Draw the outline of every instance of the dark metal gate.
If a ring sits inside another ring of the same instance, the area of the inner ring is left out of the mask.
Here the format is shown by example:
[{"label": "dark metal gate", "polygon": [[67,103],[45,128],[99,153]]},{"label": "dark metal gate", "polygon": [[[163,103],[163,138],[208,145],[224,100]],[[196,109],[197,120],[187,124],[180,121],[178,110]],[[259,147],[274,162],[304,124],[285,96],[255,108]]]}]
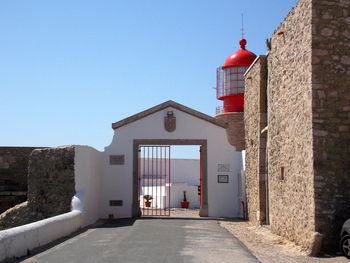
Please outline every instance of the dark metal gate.
[{"label": "dark metal gate", "polygon": [[138,160],[139,164],[138,178],[139,192],[139,203],[141,210],[143,216],[170,216],[170,146],[166,145],[139,145],[139,156]]}]

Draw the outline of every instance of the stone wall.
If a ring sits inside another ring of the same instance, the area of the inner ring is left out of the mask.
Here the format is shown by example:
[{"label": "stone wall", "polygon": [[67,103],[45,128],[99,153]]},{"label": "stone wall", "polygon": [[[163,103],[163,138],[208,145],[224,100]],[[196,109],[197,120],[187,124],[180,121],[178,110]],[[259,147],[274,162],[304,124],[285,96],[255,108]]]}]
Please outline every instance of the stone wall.
[{"label": "stone wall", "polygon": [[37,149],[32,152],[29,159],[28,180],[28,201],[8,210],[0,215],[0,229],[4,229],[29,223],[71,211],[71,200],[75,193],[74,165],[75,149],[72,145],[66,147]]},{"label": "stone wall", "polygon": [[312,16],[312,0],[300,0],[273,34],[271,41],[271,48],[268,57],[268,170],[270,209],[269,218],[272,231],[289,239],[305,247],[311,247],[313,243],[313,237],[315,229],[314,182],[313,159],[312,112],[311,72]]},{"label": "stone wall", "polygon": [[266,223],[266,183],[266,132],[261,133],[267,124],[266,111],[267,113],[267,99],[266,95],[267,81],[267,63],[266,56],[259,56],[255,62],[250,68],[245,75],[245,110],[244,115],[246,147],[246,179],[247,191],[248,213],[248,217],[250,221],[259,224]]},{"label": "stone wall", "polygon": [[235,147],[236,151],[243,151],[245,148],[245,143],[244,122],[244,113],[242,112],[234,112],[230,113],[224,113],[216,115],[215,118],[219,120],[222,120],[228,124],[227,130],[226,128],[228,142],[233,146]]},{"label": "stone wall", "polygon": [[337,247],[341,226],[346,219],[350,217],[350,97],[350,1],[313,0],[312,17],[313,30],[312,35],[312,53],[313,57],[312,64],[312,95],[313,103],[312,107],[313,113],[312,117],[313,127],[315,184],[316,230],[323,234],[323,250]]},{"label": "stone wall", "polygon": [[246,134],[246,171],[250,220],[259,224],[263,223],[263,202],[269,197],[268,216],[272,231],[316,252],[319,247],[320,233],[323,238],[322,250],[327,251],[337,249],[340,230],[343,223],[350,215],[350,105],[350,0],[300,0],[273,34],[268,58],[268,82],[267,86],[268,110],[268,138],[267,143],[268,183],[268,196],[263,194],[262,177],[264,170],[262,139],[260,133],[262,116],[258,106],[260,84],[259,77],[260,66],[257,61],[246,74],[245,116]]},{"label": "stone wall", "polygon": [[0,147],[0,213],[1,213],[14,206],[22,202],[26,201],[27,197],[27,180],[28,168],[29,156],[32,151],[39,147]]}]

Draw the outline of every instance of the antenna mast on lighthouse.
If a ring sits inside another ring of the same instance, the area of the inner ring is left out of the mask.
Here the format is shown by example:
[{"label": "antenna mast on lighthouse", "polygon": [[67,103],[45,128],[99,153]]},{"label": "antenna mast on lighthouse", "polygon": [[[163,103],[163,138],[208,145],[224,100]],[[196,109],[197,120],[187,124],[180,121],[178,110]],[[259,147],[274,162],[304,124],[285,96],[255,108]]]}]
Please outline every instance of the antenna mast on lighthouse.
[{"label": "antenna mast on lighthouse", "polygon": [[242,25],[241,29],[242,39],[244,39],[244,21],[243,12],[241,15],[241,25]]},{"label": "antenna mast on lighthouse", "polygon": [[229,141],[235,147],[236,151],[241,151],[245,149],[244,126],[244,95],[245,91],[244,74],[255,59],[256,55],[246,49],[247,42],[245,38],[243,14],[241,14],[241,31],[242,39],[239,40],[240,49],[228,56],[223,66],[220,66],[217,70],[217,99],[223,101],[223,106],[217,108],[215,118],[225,120],[229,125],[228,131]]}]

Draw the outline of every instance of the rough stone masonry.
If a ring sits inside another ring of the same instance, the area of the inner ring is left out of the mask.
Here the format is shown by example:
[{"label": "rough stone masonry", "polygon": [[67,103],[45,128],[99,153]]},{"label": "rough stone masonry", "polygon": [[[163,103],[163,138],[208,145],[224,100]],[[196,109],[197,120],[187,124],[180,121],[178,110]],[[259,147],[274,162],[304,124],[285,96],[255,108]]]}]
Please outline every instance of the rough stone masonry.
[{"label": "rough stone masonry", "polygon": [[28,180],[28,201],[20,204],[8,210],[0,215],[0,230],[29,223],[68,212],[71,210],[71,200],[75,193],[74,165],[75,151],[74,146],[68,146],[64,147],[37,149],[32,152],[29,159]]},{"label": "rough stone masonry", "polygon": [[259,56],[246,77],[247,80],[245,84],[245,109],[244,120],[246,127],[245,131],[246,145],[246,157],[248,161],[245,168],[247,189],[249,189],[247,198],[249,202],[248,208],[249,220],[258,224],[263,224],[267,223],[266,212],[266,159],[266,132],[262,132],[267,124],[267,108],[266,93],[267,71],[267,61],[266,56]]},{"label": "rough stone masonry", "polygon": [[[272,231],[316,252],[322,235],[322,249],[327,251],[337,249],[341,224],[350,216],[350,79],[350,0],[300,0],[273,34],[271,41],[271,48],[267,56],[267,76],[266,80],[267,118],[268,129],[265,161],[261,143],[261,132],[263,116],[259,110],[258,102],[264,94],[261,87],[261,78],[264,68],[261,63],[256,62],[245,75],[246,85],[245,111],[247,183],[249,220],[260,224],[268,221]],[[267,165],[267,177],[263,174]],[[264,182],[265,178],[267,182],[264,194]]]},{"label": "rough stone masonry", "polygon": [[27,200],[27,181],[28,169],[29,157],[31,152],[38,147],[0,147],[0,213],[1,213],[14,206],[18,204]]},{"label": "rough stone masonry", "polygon": [[313,2],[312,11],[312,114],[313,136],[314,173],[316,231],[324,235],[324,246],[328,247],[337,243],[341,226],[346,219],[350,217],[350,0],[327,1],[319,0]]}]

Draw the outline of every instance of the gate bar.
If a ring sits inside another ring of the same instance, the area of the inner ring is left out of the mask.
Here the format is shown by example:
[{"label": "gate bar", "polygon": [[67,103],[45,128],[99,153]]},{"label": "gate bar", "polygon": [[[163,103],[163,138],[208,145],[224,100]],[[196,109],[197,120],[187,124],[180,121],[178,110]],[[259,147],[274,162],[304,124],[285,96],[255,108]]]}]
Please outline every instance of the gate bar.
[{"label": "gate bar", "polygon": [[[168,188],[169,195],[167,196],[169,196],[168,201],[168,209],[169,213],[168,216],[170,216],[170,200],[171,196],[170,187],[170,174],[171,176],[170,170],[171,160],[170,162],[171,158],[171,154],[170,147],[169,145],[169,164],[168,183],[169,187]],[[166,183],[165,184],[166,186]]]},{"label": "gate bar", "polygon": [[151,203],[151,207],[146,207],[145,202],[140,204],[142,207],[142,214],[146,216],[170,216],[170,197],[171,193],[170,184],[170,168],[171,170],[170,161],[171,155],[170,150],[170,146],[158,145],[139,145],[139,173],[138,177],[139,187],[139,195],[150,195],[154,198]]}]

